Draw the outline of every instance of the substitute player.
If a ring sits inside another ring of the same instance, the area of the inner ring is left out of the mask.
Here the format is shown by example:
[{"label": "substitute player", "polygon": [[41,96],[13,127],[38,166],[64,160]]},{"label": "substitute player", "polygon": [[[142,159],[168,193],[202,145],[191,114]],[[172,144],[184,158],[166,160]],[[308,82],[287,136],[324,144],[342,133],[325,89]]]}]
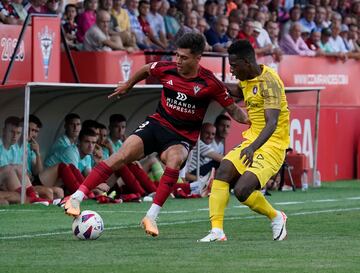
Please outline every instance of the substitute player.
[{"label": "substitute player", "polygon": [[124,164],[130,163],[154,152],[158,152],[166,167],[156,192],[153,203],[141,223],[147,234],[157,236],[159,232],[156,224],[156,220],[161,208],[173,189],[173,185],[177,182],[179,175],[179,170],[185,161],[191,148],[197,141],[202,122],[210,101],[215,100],[221,104],[236,121],[243,123],[248,123],[247,115],[239,108],[228,94],[225,86],[214,76],[212,72],[199,65],[200,60],[205,44],[205,40],[201,34],[193,33],[187,33],[177,41],[176,62],[155,62],[144,66],[131,77],[127,82],[119,84],[115,91],[110,97],[126,94],[135,84],[151,75],[159,79],[163,86],[161,97],[156,113],[148,117],[125,141],[119,150],[104,161],[97,165],[76,192],[66,202],[64,207],[67,214],[74,216],[80,215],[80,203],[89,190],[108,178],[112,173]]},{"label": "substitute player", "polygon": [[209,199],[210,219],[212,227],[210,233],[198,241],[203,242],[223,241],[227,240],[223,229],[224,211],[229,199],[229,189],[230,185],[234,186],[234,193],[239,201],[257,213],[267,216],[272,221],[273,240],[282,240],[286,238],[286,215],[282,212],[275,210],[264,197],[260,190],[273,175],[278,172],[285,158],[285,151],[289,144],[289,113],[283,83],[275,71],[264,65],[257,64],[254,50],[248,40],[239,40],[232,44],[228,50],[231,71],[240,81],[239,86],[242,90],[251,125],[249,129],[243,132],[244,142],[227,154],[221,162],[214,181]]}]

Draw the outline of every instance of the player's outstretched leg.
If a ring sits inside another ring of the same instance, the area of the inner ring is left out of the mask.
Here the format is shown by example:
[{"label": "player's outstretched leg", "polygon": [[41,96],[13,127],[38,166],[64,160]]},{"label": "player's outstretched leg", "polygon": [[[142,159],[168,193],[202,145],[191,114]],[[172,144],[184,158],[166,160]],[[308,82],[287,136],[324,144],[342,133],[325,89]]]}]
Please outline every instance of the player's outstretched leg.
[{"label": "player's outstretched leg", "polygon": [[80,185],[79,189],[66,200],[64,199],[65,204],[64,207],[65,212],[67,215],[76,217],[80,215],[81,210],[80,209],[80,204],[84,197],[88,195],[91,189],[95,188],[96,186],[105,181],[112,175],[113,171],[105,162],[101,162],[94,168],[86,178],[82,185]]}]

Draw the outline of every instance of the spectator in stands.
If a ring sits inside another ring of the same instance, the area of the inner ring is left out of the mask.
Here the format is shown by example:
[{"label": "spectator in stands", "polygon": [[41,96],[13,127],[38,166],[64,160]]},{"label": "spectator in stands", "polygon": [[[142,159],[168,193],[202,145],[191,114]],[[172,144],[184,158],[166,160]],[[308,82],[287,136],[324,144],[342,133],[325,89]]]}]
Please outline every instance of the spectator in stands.
[{"label": "spectator in stands", "polygon": [[185,176],[187,181],[196,181],[197,179],[196,175],[198,166],[197,162],[198,154],[198,148],[200,152],[200,159],[199,163],[200,171],[200,176],[206,176],[210,172],[213,167],[217,168],[219,166],[219,162],[222,160],[223,156],[222,154],[216,152],[212,147],[212,143],[214,140],[216,132],[216,127],[210,123],[203,123],[200,134],[200,139],[195,146],[192,151],[191,155],[188,159],[189,163],[187,164],[188,168]]},{"label": "spectator in stands", "polygon": [[49,11],[46,5],[47,1],[45,0],[31,0],[25,5],[25,9],[26,9],[28,14],[45,14],[49,13]]},{"label": "spectator in stands", "polygon": [[284,35],[282,39],[280,41],[280,46],[284,54],[292,55],[309,56],[315,56],[316,52],[308,48],[308,47],[304,41],[301,36],[302,27],[300,23],[295,23],[290,27],[290,31],[289,34]]},{"label": "spectator in stands", "polygon": [[321,32],[321,30],[327,26],[325,22],[326,18],[326,9],[324,7],[320,6],[316,7],[316,13],[314,21],[315,23],[315,28],[314,28],[317,32]]},{"label": "spectator in stands", "polygon": [[248,6],[248,13],[247,17],[255,20],[255,16],[259,11],[259,7],[255,4],[251,4],[249,5]]},{"label": "spectator in stands", "polygon": [[311,33],[312,31],[316,26],[315,21],[314,23],[316,8],[315,10],[315,6],[311,5],[307,5],[305,8],[304,13],[304,15],[299,21],[302,27],[302,30],[305,32]]},{"label": "spectator in stands", "polygon": [[218,16],[215,25],[205,32],[206,39],[210,46],[212,46],[214,52],[227,52],[227,48],[231,45],[231,40],[228,38],[226,34],[229,23],[227,16],[223,15],[222,16]]},{"label": "spectator in stands", "polygon": [[226,137],[228,136],[231,124],[231,119],[228,115],[221,114],[217,116],[217,117],[214,124],[216,131],[214,139],[211,144],[212,148],[219,154],[224,155],[225,153],[225,147],[224,145]]},{"label": "spectator in stands", "polygon": [[350,47],[353,48],[353,51],[358,52],[360,51],[360,46],[357,42],[359,41],[359,28],[358,26],[354,24],[350,24],[349,27],[349,32],[348,36],[350,45],[351,43]]},{"label": "spectator in stands", "polygon": [[[83,46],[85,51],[106,51],[121,50],[125,50],[123,44],[119,35],[114,35],[110,36],[110,24],[111,16],[107,11],[103,10],[98,10],[96,20],[96,24],[91,27],[86,33]],[[129,48],[125,49],[131,52],[134,51]]]},{"label": "spectator in stands", "polygon": [[146,17],[150,25],[150,27],[154,36],[152,41],[160,47],[160,48],[165,49],[168,47],[168,41],[166,37],[166,31],[163,17],[159,12],[162,2],[162,0],[150,0],[150,10],[147,14]]},{"label": "spectator in stands", "polygon": [[280,56],[282,56],[282,51],[279,45],[279,35],[280,31],[279,24],[276,22],[272,21],[268,21],[266,25],[266,28],[268,32],[272,45],[273,50],[274,52],[278,52],[277,54]]},{"label": "spectator in stands", "polygon": [[115,18],[118,26],[119,32],[127,32],[131,33],[130,21],[129,16],[126,10],[122,6],[124,5],[124,1],[122,0],[114,0],[113,3],[111,11],[111,15]]},{"label": "spectator in stands", "polygon": [[331,21],[330,28],[334,26],[335,24],[339,29],[341,26],[342,22],[342,18],[341,14],[340,14],[336,12],[332,12],[331,17]]},{"label": "spectator in stands", "polygon": [[206,19],[207,23],[210,27],[213,27],[217,21],[216,18],[217,11],[218,7],[218,1],[216,0],[206,0],[204,7],[205,11],[204,12],[204,18]]},{"label": "spectator in stands", "polygon": [[81,128],[81,123],[80,116],[74,113],[70,113],[65,116],[64,121],[64,125],[65,133],[57,139],[53,145],[51,147],[44,162],[46,167],[50,166],[47,164],[48,158],[52,156],[57,153],[63,153],[65,149],[69,146],[78,144],[77,143],[78,138]]},{"label": "spectator in stands", "polygon": [[9,0],[1,0],[0,3],[0,22],[4,23],[5,24],[21,24],[22,22],[23,21],[19,20],[19,16],[14,8],[11,4],[11,1]]},{"label": "spectator in stands", "polygon": [[309,49],[315,51],[319,48],[319,44],[321,39],[321,32],[317,31],[318,30],[314,29],[313,30],[311,33],[309,38],[305,41]]},{"label": "spectator in stands", "polygon": [[[260,11],[262,11],[274,16],[274,14],[277,18],[277,20],[274,20],[274,18],[271,18],[271,20],[276,22],[283,23],[289,20],[289,15],[287,7],[289,1],[272,0],[268,5],[269,12],[268,10],[268,12],[261,10],[261,6],[260,9]],[[291,4],[291,8],[294,4],[294,3],[293,1]]]},{"label": "spectator in stands", "polygon": [[237,40],[238,39],[238,35],[240,30],[239,24],[235,22],[231,22],[233,23],[229,23],[229,26],[227,31],[227,35],[230,41],[233,42]]},{"label": "spectator in stands", "polygon": [[301,9],[299,5],[295,5],[290,9],[289,16],[290,17],[288,21],[282,25],[281,30],[281,37],[282,37],[287,34],[289,34],[289,31],[292,24],[299,21],[301,17]]},{"label": "spectator in stands", "polygon": [[347,53],[348,51],[346,48],[344,41],[340,35],[341,29],[341,25],[337,23],[333,23],[331,26],[331,36],[329,40],[329,44],[333,50],[333,52]]},{"label": "spectator in stands", "polygon": [[62,25],[64,30],[66,42],[71,49],[81,49],[80,45],[77,41],[76,35],[78,26],[76,22],[75,21],[77,14],[77,10],[75,5],[73,4],[69,4],[65,6],[64,20],[62,21]]},{"label": "spectator in stands", "polygon": [[[180,0],[182,1],[178,1],[179,13],[183,13],[182,14],[185,18],[188,17],[191,13],[193,9],[194,5],[192,0]],[[179,18],[177,15],[177,19],[179,20]]]},{"label": "spectator in stands", "polygon": [[245,19],[241,10],[239,9],[235,9],[230,12],[229,19],[229,24],[235,22],[233,23],[237,23],[241,28],[241,26],[243,23],[244,19]]},{"label": "spectator in stands", "polygon": [[78,42],[83,43],[86,32],[96,23],[96,11],[98,7],[98,0],[84,0],[84,12],[78,15],[77,19],[78,29],[76,35]]},{"label": "spectator in stands", "polygon": [[51,14],[61,14],[63,9],[63,0],[47,0],[46,5],[46,6],[48,9],[48,13]]},{"label": "spectator in stands", "polygon": [[134,33],[136,38],[136,42],[137,46],[141,49],[149,49],[154,47],[154,46],[148,37],[147,37],[143,31],[141,24],[139,23],[138,16],[138,9],[139,1],[137,0],[126,0],[126,4],[124,7],[127,11],[129,16],[131,29]]},{"label": "spectator in stands", "polygon": [[[167,38],[171,41],[175,36],[179,30],[180,29],[180,25],[178,21],[177,21],[175,17],[177,12],[176,4],[174,1],[170,1],[170,4],[167,0],[163,0],[162,2],[162,6],[161,10],[165,10],[167,6],[168,8],[165,15],[161,13],[164,19],[165,26]],[[197,24],[197,19],[196,22]]]},{"label": "spectator in stands", "polygon": [[253,36],[254,28],[254,20],[249,18],[247,18],[244,23],[242,29],[239,33],[238,38],[240,39],[244,39],[248,40],[254,49],[258,48],[257,47],[257,45],[255,37]]},{"label": "spectator in stands", "polygon": [[12,0],[11,3],[11,5],[14,9],[18,17],[18,19],[17,23],[19,24],[23,24],[28,14],[27,10],[25,8],[22,3],[24,2],[21,0]]},{"label": "spectator in stands", "polygon": [[[13,116],[11,116],[5,119],[1,140],[0,138],[0,190],[4,192],[0,196],[4,203],[11,202],[19,203],[20,199],[22,174],[22,161],[23,151],[19,144],[19,142],[22,132],[22,122],[20,118]],[[27,201],[31,203],[40,203],[49,206],[50,200],[39,198],[32,185],[27,174],[24,177],[25,180]]]},{"label": "spectator in stands", "polygon": [[109,34],[111,38],[111,40],[115,41],[118,44],[122,44],[124,49],[129,53],[131,53],[137,50],[136,41],[135,37],[131,37],[131,34],[128,32],[124,32],[120,30],[118,22],[116,17],[112,14],[113,8],[113,0],[100,0],[99,3],[99,10],[103,10],[107,11],[110,15]]},{"label": "spectator in stands", "polygon": [[110,19],[109,30],[110,35],[113,35],[120,32],[118,27],[118,23],[116,17],[112,15],[113,4],[113,0],[99,0],[98,10],[103,10],[107,11],[110,15]]},{"label": "spectator in stands", "polygon": [[229,16],[232,11],[237,9],[238,8],[236,3],[232,0],[226,0],[225,7],[225,15]]},{"label": "spectator in stands", "polygon": [[227,0],[218,0],[217,10],[216,17],[223,15],[225,15],[226,9],[226,5],[225,1]]},{"label": "spectator in stands", "polygon": [[255,37],[256,41],[257,47],[255,51],[257,55],[270,55],[274,53],[271,40],[268,33],[263,27],[261,23],[257,21],[253,21],[254,27],[253,36]]}]

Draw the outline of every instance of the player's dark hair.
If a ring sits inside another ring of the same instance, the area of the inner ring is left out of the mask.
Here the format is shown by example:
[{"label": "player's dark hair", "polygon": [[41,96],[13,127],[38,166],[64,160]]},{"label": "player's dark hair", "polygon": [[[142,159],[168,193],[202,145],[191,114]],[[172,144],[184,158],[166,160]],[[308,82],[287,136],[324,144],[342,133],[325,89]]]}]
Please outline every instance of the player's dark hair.
[{"label": "player's dark hair", "polygon": [[141,0],[138,5],[138,7],[141,7],[141,5],[146,4],[146,5],[150,5],[150,2],[146,0]]},{"label": "player's dark hair", "polygon": [[30,114],[29,117],[29,124],[30,122],[36,124],[38,128],[42,128],[42,123],[38,117],[32,114]]},{"label": "player's dark hair", "polygon": [[4,127],[7,127],[8,125],[12,125],[16,127],[21,127],[22,122],[20,118],[15,116],[10,116],[6,118],[4,123]]},{"label": "player's dark hair", "polygon": [[70,8],[75,8],[77,11],[76,5],[72,4],[67,4],[65,7],[65,12],[64,10],[65,14],[66,14]]},{"label": "player's dark hair", "polygon": [[82,124],[82,128],[94,128],[98,129],[99,128],[100,130],[99,123],[95,120],[85,120]]},{"label": "player's dark hair", "polygon": [[84,137],[88,136],[95,137],[97,136],[96,132],[93,130],[89,128],[85,128],[81,129],[81,130],[79,134],[79,139],[80,141],[84,139]]},{"label": "player's dark hair", "polygon": [[126,119],[124,115],[120,114],[114,114],[110,116],[109,121],[109,125],[111,125],[115,123],[124,122],[126,122]]},{"label": "player's dark hair", "polygon": [[107,128],[104,124],[100,123],[98,123],[98,127],[100,130],[104,129],[108,129]]},{"label": "player's dark hair", "polygon": [[215,126],[219,125],[222,120],[231,121],[231,118],[228,116],[224,114],[221,114],[217,116],[215,121],[214,124]]},{"label": "player's dark hair", "polygon": [[74,113],[70,113],[66,115],[64,119],[65,124],[69,123],[74,119],[80,119],[80,116],[78,114]]},{"label": "player's dark hair", "polygon": [[228,49],[228,54],[231,55],[235,55],[240,59],[247,60],[248,62],[252,64],[256,64],[256,57],[254,49],[248,40],[244,40],[240,39],[233,43],[231,45]]},{"label": "player's dark hair", "polygon": [[205,39],[203,35],[199,33],[194,32],[190,32],[185,34],[179,38],[176,42],[176,44],[178,48],[189,49],[191,53],[197,55],[201,55],[203,52],[205,48]]}]

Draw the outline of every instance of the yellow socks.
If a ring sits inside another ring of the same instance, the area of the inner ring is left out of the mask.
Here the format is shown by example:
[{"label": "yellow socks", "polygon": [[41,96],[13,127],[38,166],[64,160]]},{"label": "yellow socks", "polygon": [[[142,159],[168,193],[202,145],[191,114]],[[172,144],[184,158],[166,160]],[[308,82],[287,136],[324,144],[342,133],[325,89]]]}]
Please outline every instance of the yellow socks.
[{"label": "yellow socks", "polygon": [[259,191],[254,191],[248,198],[246,201],[242,202],[243,204],[247,206],[254,211],[258,213],[266,216],[271,220],[277,216],[277,212],[276,211],[266,199],[263,194]]},{"label": "yellow socks", "polygon": [[218,228],[222,230],[223,230],[224,211],[228,203],[230,194],[229,193],[229,184],[225,182],[218,180],[215,179],[213,182],[209,199],[209,211],[212,228]]}]

